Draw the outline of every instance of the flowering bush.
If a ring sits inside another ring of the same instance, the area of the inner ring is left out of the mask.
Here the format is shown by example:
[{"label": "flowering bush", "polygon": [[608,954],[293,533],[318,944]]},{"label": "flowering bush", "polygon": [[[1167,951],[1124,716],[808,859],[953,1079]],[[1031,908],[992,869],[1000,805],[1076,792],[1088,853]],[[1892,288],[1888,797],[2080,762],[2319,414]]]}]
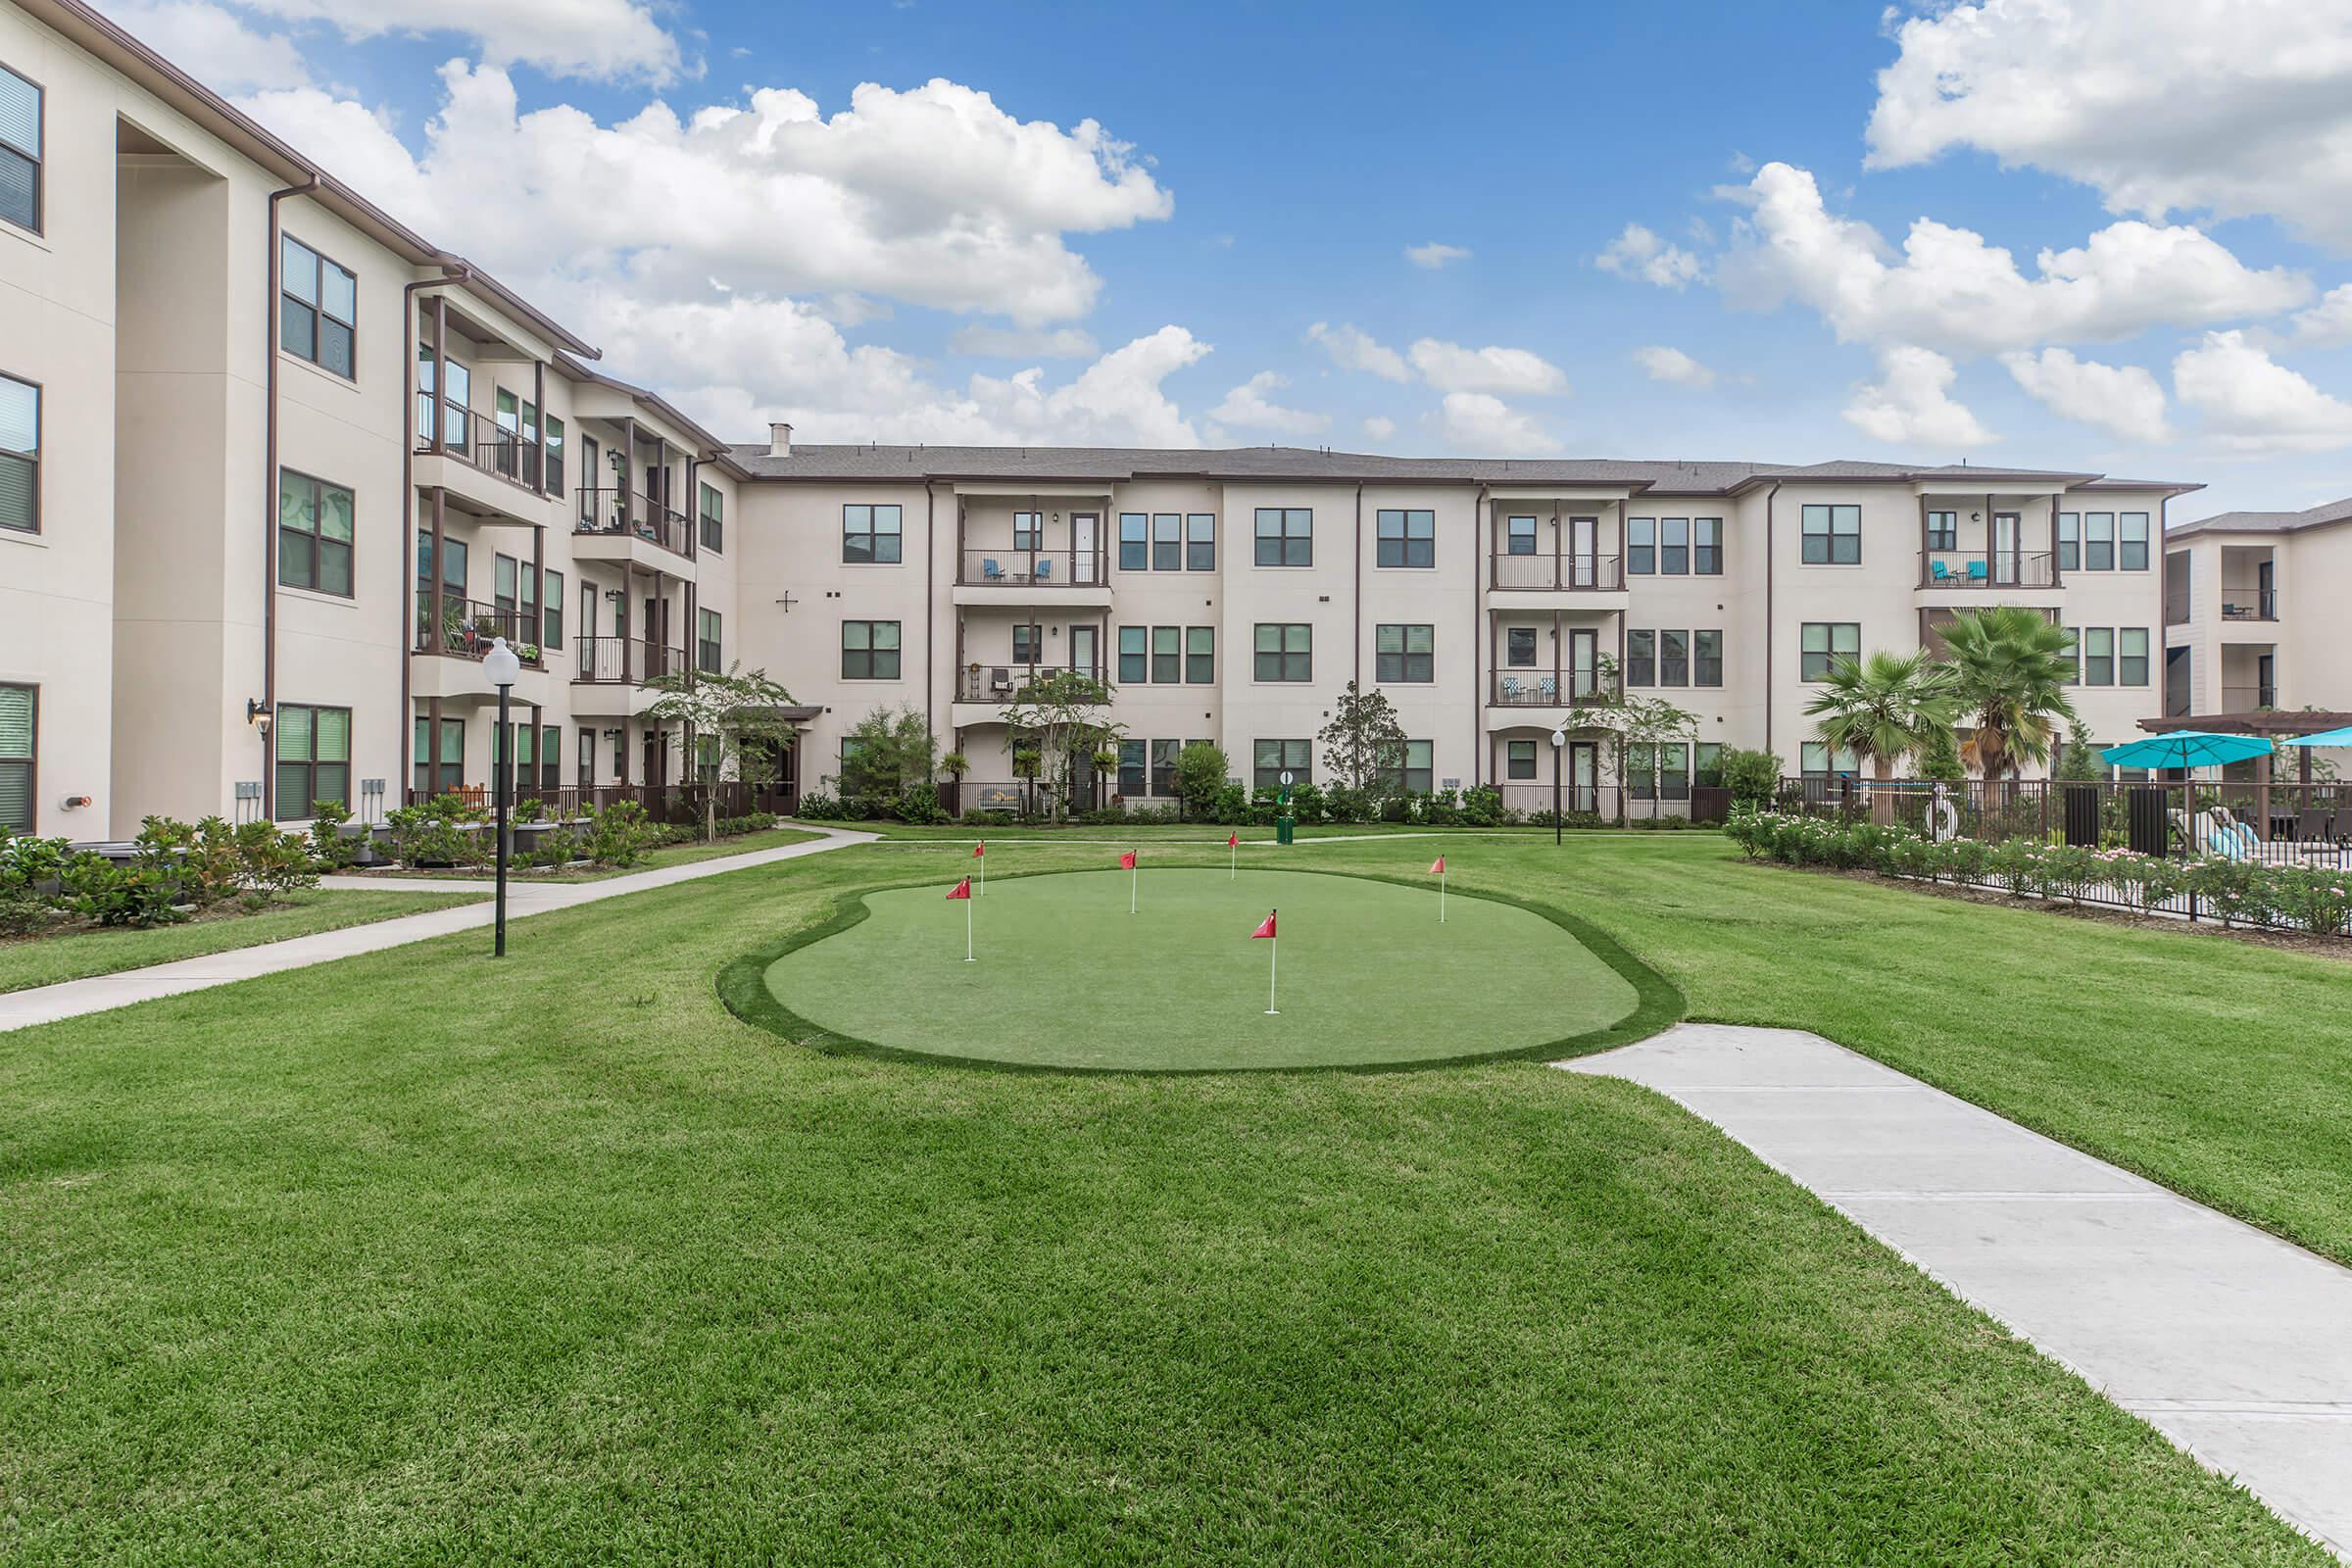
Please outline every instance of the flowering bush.
[{"label": "flowering bush", "polygon": [[1998,887],[2022,896],[2041,896],[2077,904],[2099,902],[2146,911],[2170,908],[2185,895],[2203,911],[2241,923],[2294,927],[2318,935],[2352,935],[2352,871],[2215,858],[2183,862],[2116,848],[2094,849],[2017,837],[1995,844],[1965,838],[1936,842],[1906,826],[1807,816],[1792,812],[1735,808],[1724,831],[1752,859],[1794,865],[1861,869],[1907,879]]}]

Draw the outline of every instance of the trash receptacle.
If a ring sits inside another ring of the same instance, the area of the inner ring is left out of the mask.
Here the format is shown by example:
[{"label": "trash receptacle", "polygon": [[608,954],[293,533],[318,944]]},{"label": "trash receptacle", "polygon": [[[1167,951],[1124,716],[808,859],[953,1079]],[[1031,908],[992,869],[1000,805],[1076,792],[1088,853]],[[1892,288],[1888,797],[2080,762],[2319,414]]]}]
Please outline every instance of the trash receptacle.
[{"label": "trash receptacle", "polygon": [[1278,845],[1288,846],[1294,843],[1295,818],[1286,814],[1278,817],[1276,821],[1276,841]]}]

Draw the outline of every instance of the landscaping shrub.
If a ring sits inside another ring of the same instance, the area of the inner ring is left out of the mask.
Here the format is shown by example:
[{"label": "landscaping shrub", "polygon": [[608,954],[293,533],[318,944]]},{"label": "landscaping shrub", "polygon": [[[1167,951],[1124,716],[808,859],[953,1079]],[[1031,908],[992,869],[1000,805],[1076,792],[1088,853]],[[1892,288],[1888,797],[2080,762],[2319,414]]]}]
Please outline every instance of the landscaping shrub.
[{"label": "landscaping shrub", "polygon": [[1251,820],[1250,793],[1237,783],[1228,782],[1221,785],[1214,796],[1212,810],[1213,819],[1220,824],[1239,826]]},{"label": "landscaping shrub", "polygon": [[339,870],[354,864],[360,857],[362,845],[360,840],[346,836],[342,830],[351,817],[348,809],[339,802],[316,802],[310,835],[312,856],[323,871]]},{"label": "landscaping shrub", "polygon": [[844,812],[841,803],[832,796],[821,792],[803,795],[797,805],[795,814],[804,820],[825,821],[842,819]]},{"label": "landscaping shrub", "polygon": [[661,840],[662,829],[650,821],[642,805],[633,801],[617,801],[592,812],[584,828],[584,851],[593,863],[602,868],[624,868],[633,864]]},{"label": "landscaping shrub", "polygon": [[457,795],[442,794],[416,806],[395,808],[386,815],[393,857],[411,868],[429,865],[479,865],[495,852],[487,833],[481,830],[488,814]]},{"label": "landscaping shrub", "polygon": [[1894,877],[2001,888],[2019,896],[2039,896],[2079,905],[2101,901],[2145,911],[2165,909],[2184,894],[2194,898],[2200,910],[2233,922],[2289,927],[2320,935],[2352,935],[2352,872],[2306,866],[2278,866],[2214,858],[2185,863],[2117,848],[2091,849],[2018,837],[1995,844],[1966,838],[1936,842],[1905,826],[1738,808],[1723,829],[1750,859],[1804,866],[1864,869]]},{"label": "landscaping shrub", "polygon": [[558,826],[540,835],[524,862],[549,869],[561,869],[579,857],[580,836],[567,827]]},{"label": "landscaping shrub", "polygon": [[63,889],[70,907],[90,921],[105,927],[147,927],[184,920],[188,909],[180,904],[178,887],[168,871],[147,863],[118,866],[97,853],[85,852],[69,859],[62,872]]},{"label": "landscaping shrub", "polygon": [[1780,758],[1769,752],[1728,748],[1720,756],[1718,764],[1723,785],[1731,795],[1734,806],[1763,807],[1770,803],[1783,775]]},{"label": "landscaping shrub", "polygon": [[950,813],[942,804],[936,786],[927,783],[911,785],[904,789],[889,806],[889,814],[895,819],[912,824],[936,824],[950,821]]}]

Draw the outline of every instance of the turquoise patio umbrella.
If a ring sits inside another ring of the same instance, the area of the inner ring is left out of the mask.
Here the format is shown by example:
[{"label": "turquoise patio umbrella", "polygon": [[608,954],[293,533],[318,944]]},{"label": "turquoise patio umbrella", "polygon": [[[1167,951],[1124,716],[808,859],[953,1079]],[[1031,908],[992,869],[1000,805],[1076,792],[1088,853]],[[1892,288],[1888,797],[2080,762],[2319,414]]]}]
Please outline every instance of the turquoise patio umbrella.
[{"label": "turquoise patio umbrella", "polygon": [[2345,726],[2332,730],[2296,737],[2280,737],[2282,744],[2303,747],[2333,748],[2340,747],[2352,747],[2352,726]]},{"label": "turquoise patio umbrella", "polygon": [[2272,743],[2267,737],[2182,730],[2156,735],[2103,750],[2101,756],[2109,765],[2133,769],[2193,768],[2252,760],[2273,753]]}]

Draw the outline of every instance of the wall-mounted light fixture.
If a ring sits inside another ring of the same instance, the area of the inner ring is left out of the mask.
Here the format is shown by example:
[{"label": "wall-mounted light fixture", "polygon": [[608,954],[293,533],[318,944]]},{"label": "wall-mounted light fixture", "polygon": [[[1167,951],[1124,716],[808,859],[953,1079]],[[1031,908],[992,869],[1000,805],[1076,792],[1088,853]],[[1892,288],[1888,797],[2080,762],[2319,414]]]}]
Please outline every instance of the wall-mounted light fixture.
[{"label": "wall-mounted light fixture", "polygon": [[267,726],[270,720],[272,714],[267,705],[260,700],[249,699],[246,705],[246,716],[249,726]]}]

